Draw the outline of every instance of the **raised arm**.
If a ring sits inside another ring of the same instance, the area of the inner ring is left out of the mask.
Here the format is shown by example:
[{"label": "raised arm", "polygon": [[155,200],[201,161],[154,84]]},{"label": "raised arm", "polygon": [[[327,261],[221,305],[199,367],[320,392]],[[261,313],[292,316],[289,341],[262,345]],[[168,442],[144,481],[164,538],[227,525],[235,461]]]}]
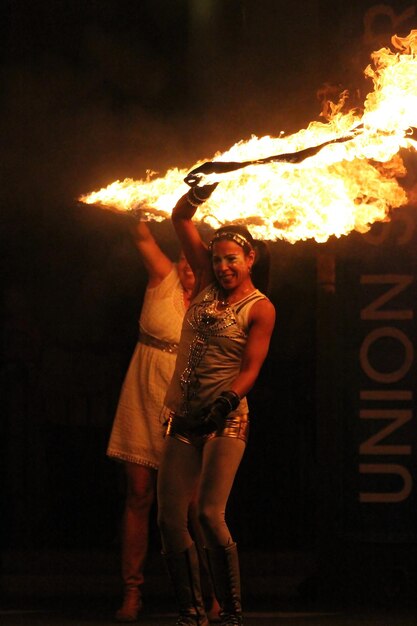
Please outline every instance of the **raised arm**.
[{"label": "raised arm", "polygon": [[203,241],[192,219],[194,216],[199,205],[203,203],[211,194],[214,189],[218,185],[212,185],[199,188],[197,192],[193,188],[180,198],[172,212],[172,222],[185,255],[196,277],[196,287],[198,291],[212,280],[213,276],[210,258],[208,251],[207,246]]},{"label": "raised arm", "polygon": [[139,220],[133,223],[131,227],[131,231],[135,245],[144,263],[148,276],[148,284],[151,288],[157,286],[169,273],[172,269],[173,265],[172,261],[163,253],[153,236],[147,223]]}]

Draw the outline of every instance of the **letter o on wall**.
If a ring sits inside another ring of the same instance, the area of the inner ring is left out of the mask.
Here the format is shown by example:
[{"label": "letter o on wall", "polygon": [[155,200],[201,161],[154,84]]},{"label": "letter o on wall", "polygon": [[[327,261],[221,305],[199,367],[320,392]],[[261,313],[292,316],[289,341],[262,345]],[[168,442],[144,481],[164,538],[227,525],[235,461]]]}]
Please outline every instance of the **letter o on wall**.
[{"label": "letter o on wall", "polygon": [[[360,353],[360,361],[362,369],[372,380],[383,383],[393,383],[402,379],[408,372],[413,362],[414,352],[413,346],[410,340],[404,332],[394,327],[381,327],[370,332],[365,338],[361,346]],[[405,350],[405,357],[403,363],[397,370],[387,373],[378,371],[370,365],[368,356],[369,350],[373,343],[385,337],[393,338],[399,341],[403,346]]]}]

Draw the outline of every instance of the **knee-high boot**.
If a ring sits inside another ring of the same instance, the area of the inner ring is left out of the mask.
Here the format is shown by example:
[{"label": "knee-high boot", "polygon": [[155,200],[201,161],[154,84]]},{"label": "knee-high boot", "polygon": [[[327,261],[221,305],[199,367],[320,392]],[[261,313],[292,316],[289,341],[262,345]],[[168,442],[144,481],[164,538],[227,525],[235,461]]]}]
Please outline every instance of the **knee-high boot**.
[{"label": "knee-high boot", "polygon": [[132,514],[128,519],[125,513],[122,542],[121,564],[123,584],[123,601],[121,606],[117,611],[114,619],[118,622],[129,623],[137,621],[138,616],[142,609],[142,605],[141,588],[144,581],[144,566],[147,552],[148,540],[148,523],[149,511],[144,509],[139,517],[137,513],[132,519]]},{"label": "knee-high boot", "polygon": [[166,564],[173,586],[179,609],[179,616],[175,626],[209,626],[209,622],[207,618],[202,597],[200,581],[198,555],[194,542],[188,549],[183,552],[177,553],[170,553],[164,554]]},{"label": "knee-high boot", "polygon": [[220,546],[213,549],[206,549],[207,558],[216,596],[218,599],[222,609],[220,613],[222,626],[234,626],[243,624],[241,600],[240,572],[238,554],[236,543],[234,543],[224,547]]}]

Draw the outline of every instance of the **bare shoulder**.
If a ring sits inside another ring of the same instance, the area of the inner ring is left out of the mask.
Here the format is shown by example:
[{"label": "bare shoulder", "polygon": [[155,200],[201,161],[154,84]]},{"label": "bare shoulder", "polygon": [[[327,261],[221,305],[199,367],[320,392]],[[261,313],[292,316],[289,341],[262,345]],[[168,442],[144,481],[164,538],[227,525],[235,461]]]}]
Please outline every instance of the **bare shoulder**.
[{"label": "bare shoulder", "polygon": [[249,318],[251,322],[261,323],[273,326],[275,322],[276,314],[275,307],[271,301],[266,296],[254,303],[251,309]]},{"label": "bare shoulder", "polygon": [[275,307],[271,301],[267,296],[264,296],[264,297],[255,302],[252,308],[254,311],[263,313],[267,312],[275,314]]}]

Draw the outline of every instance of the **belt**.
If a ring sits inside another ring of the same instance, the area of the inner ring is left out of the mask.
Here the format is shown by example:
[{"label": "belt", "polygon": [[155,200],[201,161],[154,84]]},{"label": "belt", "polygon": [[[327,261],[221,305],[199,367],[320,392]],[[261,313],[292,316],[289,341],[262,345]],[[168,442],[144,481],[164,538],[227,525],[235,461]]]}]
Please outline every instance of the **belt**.
[{"label": "belt", "polygon": [[162,351],[170,353],[178,353],[178,343],[172,343],[159,339],[141,331],[139,333],[138,341],[143,344],[147,345]]}]

